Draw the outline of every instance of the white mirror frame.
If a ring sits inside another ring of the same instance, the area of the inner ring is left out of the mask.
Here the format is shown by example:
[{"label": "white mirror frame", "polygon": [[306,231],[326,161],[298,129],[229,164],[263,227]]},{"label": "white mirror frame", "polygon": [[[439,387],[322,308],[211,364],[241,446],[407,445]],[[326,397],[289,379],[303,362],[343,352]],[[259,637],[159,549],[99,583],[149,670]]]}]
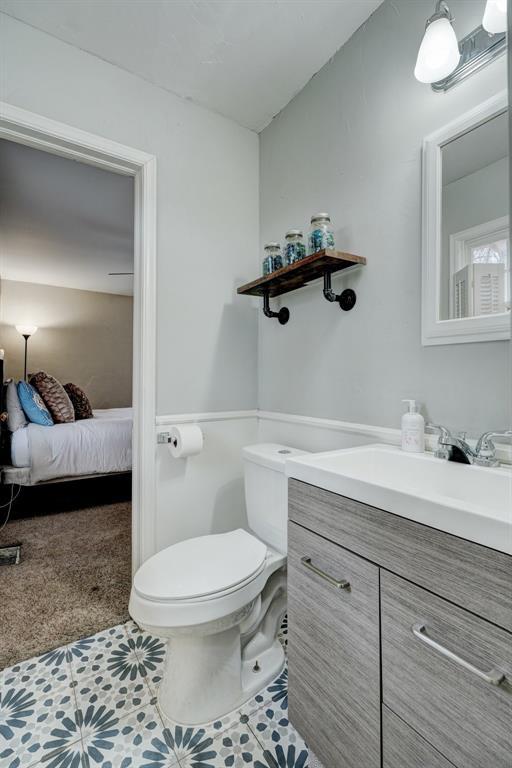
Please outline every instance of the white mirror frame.
[{"label": "white mirror frame", "polygon": [[440,318],[440,285],[442,246],[441,241],[442,181],[442,149],[443,145],[508,109],[507,91],[501,92],[424,139],[423,145],[422,176],[422,340],[423,346],[483,341],[506,340],[511,338],[511,313],[442,320]]}]

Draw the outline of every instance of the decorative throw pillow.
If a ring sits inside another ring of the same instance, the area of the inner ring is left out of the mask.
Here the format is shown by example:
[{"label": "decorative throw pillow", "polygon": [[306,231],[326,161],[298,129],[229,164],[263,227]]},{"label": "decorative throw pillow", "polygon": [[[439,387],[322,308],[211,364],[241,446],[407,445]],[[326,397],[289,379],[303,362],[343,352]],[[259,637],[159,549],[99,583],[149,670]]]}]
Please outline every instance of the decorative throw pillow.
[{"label": "decorative throw pillow", "polygon": [[17,391],[22,408],[28,419],[32,423],[44,426],[52,426],[54,422],[51,415],[41,397],[35,388],[25,381],[20,381],[17,386]]},{"label": "decorative throw pillow", "polygon": [[9,432],[14,432],[20,428],[25,427],[28,422],[25,414],[22,408],[18,394],[16,382],[12,379],[7,382],[6,393],[7,423]]},{"label": "decorative throw pillow", "polygon": [[74,410],[76,420],[88,419],[93,417],[93,411],[89,399],[80,387],[72,383],[68,383],[63,386],[72,403]]},{"label": "decorative throw pillow", "polygon": [[56,378],[45,372],[41,371],[30,376],[30,384],[35,387],[38,392],[41,396],[55,423],[63,423],[74,422],[75,418],[73,405],[67,393],[62,385]]}]

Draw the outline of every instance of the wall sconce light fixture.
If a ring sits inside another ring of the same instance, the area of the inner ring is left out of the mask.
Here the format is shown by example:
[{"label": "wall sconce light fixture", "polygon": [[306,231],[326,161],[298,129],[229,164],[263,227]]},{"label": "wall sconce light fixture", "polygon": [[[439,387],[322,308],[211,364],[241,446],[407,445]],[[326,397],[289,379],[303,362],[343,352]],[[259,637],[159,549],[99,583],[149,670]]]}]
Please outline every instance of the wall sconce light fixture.
[{"label": "wall sconce light fixture", "polygon": [[507,0],[487,0],[482,24],[458,42],[453,26],[453,18],[446,0],[437,0],[434,13],[427,21],[424,35],[419,50],[414,75],[421,83],[430,83],[434,91],[446,91],[502,54],[506,51]]},{"label": "wall sconce light fixture", "polygon": [[23,325],[17,325],[16,329],[23,337],[25,341],[24,362],[24,379],[26,382],[27,376],[27,359],[28,339],[36,332],[38,328],[37,326]]}]

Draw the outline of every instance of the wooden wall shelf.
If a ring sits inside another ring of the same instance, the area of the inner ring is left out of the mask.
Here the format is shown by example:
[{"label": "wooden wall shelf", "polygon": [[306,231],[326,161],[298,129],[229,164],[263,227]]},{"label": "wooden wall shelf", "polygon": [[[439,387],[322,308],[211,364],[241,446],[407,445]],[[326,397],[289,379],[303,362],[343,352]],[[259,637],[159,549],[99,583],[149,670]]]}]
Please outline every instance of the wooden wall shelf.
[{"label": "wooden wall shelf", "polygon": [[259,278],[243,285],[237,289],[237,293],[243,295],[261,296],[264,300],[264,314],[269,317],[277,317],[282,325],[289,320],[289,312],[284,307],[279,313],[271,312],[269,306],[269,299],[302,288],[314,280],[324,277],[324,295],[327,300],[339,302],[342,309],[349,310],[354,306],[356,298],[355,293],[350,289],[345,290],[340,296],[336,296],[331,288],[331,274],[353,266],[366,264],[366,258],[347,253],[334,250],[323,250],[265,276]]}]

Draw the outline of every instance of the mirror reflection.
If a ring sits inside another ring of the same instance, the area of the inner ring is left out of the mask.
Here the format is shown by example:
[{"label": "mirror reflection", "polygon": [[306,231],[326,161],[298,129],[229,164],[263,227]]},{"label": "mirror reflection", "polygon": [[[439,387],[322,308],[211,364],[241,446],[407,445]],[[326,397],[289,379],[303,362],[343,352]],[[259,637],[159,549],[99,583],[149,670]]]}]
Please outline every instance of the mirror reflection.
[{"label": "mirror reflection", "polygon": [[507,115],[503,112],[442,146],[442,210],[440,284],[440,320],[500,314],[510,311],[510,258],[508,160],[509,153]]}]

